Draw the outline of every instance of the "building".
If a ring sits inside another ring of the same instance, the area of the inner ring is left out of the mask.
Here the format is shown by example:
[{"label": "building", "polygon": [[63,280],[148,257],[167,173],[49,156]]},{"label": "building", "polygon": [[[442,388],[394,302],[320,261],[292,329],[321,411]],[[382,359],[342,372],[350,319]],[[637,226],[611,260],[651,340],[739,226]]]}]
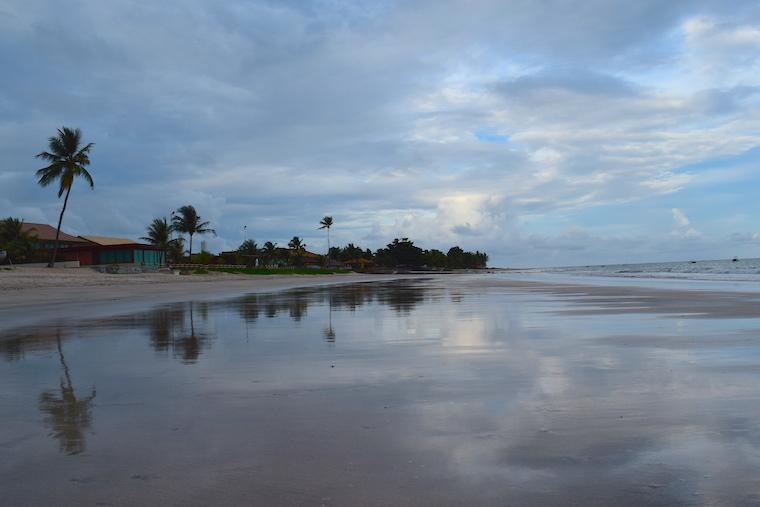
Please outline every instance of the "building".
[{"label": "building", "polygon": [[[22,222],[22,231],[35,238],[34,247],[35,250],[51,250],[54,248],[56,233],[56,228],[46,224]],[[59,250],[74,246],[82,245],[88,243],[83,238],[76,237],[61,231],[59,237]]]},{"label": "building", "polygon": [[124,238],[97,236],[78,236],[87,243],[68,248],[65,253],[66,260],[78,260],[81,266],[94,265],[123,264],[133,264],[143,266],[162,266],[166,264],[166,252],[159,247],[152,245],[140,243]]},{"label": "building", "polygon": [[[161,266],[166,264],[166,252],[153,245],[139,243],[130,239],[99,236],[74,236],[61,231],[59,237],[59,248],[57,258],[61,261],[78,261],[81,266],[117,264],[133,264],[143,266]],[[21,229],[34,238],[34,249],[39,252],[52,251],[55,245],[56,228],[46,224],[29,223],[24,222]]]}]

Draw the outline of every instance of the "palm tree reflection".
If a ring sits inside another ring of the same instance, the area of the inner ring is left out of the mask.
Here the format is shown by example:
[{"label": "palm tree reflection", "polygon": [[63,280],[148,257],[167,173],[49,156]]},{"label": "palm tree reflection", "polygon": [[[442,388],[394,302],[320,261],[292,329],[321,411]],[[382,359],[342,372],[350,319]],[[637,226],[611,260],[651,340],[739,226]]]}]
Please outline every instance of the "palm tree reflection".
[{"label": "palm tree reflection", "polygon": [[332,292],[328,292],[328,327],[324,330],[325,338],[328,343],[335,343],[336,339],[336,334],[332,325],[332,307],[333,301]]},{"label": "palm tree reflection", "polygon": [[196,363],[201,353],[209,344],[209,337],[207,333],[196,330],[195,315],[196,306],[204,323],[208,320],[208,305],[203,303],[197,303],[189,302],[186,307],[182,306],[165,309],[151,313],[148,321],[151,344],[156,351],[165,352],[170,351],[184,363]]},{"label": "palm tree reflection", "polygon": [[39,395],[39,409],[46,414],[45,424],[50,426],[51,431],[50,435],[59,441],[60,450],[68,455],[79,454],[85,450],[85,433],[92,425],[92,408],[96,393],[95,386],[91,388],[89,395],[83,398],[78,398],[73,387],[70,372],[63,353],[59,331],[56,338],[59,358],[63,371],[63,376],[60,380],[59,391],[47,390]]}]

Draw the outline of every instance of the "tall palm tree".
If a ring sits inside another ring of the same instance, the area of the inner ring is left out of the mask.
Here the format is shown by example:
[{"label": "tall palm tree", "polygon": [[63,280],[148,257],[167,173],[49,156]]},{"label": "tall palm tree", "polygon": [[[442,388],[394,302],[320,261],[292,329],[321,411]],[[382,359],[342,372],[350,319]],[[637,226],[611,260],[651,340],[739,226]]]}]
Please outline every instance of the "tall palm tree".
[{"label": "tall palm tree", "polygon": [[70,129],[65,126],[58,130],[58,135],[48,138],[48,151],[43,151],[35,156],[51,163],[48,166],[40,169],[35,173],[39,178],[38,183],[42,186],[47,186],[57,181],[59,182],[58,198],[65,194],[64,204],[59,217],[54,247],[49,267],[54,267],[58,249],[61,224],[75,177],[81,177],[94,189],[94,183],[92,177],[85,167],[90,164],[89,153],[95,143],[90,143],[80,148],[82,141],[82,135],[79,129]]},{"label": "tall palm tree", "polygon": [[186,205],[177,209],[177,213],[173,218],[173,229],[179,232],[188,234],[190,239],[189,246],[189,253],[191,263],[192,261],[192,247],[193,235],[211,233],[216,235],[215,230],[208,227],[211,222],[205,221],[201,221],[201,217],[197,213],[195,209],[192,205]]},{"label": "tall palm tree", "polygon": [[327,251],[327,260],[328,266],[330,259],[330,229],[333,224],[333,218],[330,216],[326,216],[320,221],[320,225],[319,229],[327,229],[327,242],[328,246]]}]

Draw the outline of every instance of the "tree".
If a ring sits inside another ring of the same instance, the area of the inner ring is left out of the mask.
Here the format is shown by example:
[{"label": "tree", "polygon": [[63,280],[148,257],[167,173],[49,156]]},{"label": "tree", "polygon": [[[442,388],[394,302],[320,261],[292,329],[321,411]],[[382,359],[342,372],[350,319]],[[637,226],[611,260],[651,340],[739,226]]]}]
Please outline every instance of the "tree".
[{"label": "tree", "polygon": [[160,248],[165,251],[169,249],[170,238],[172,227],[167,221],[166,218],[155,218],[147,229],[147,236],[140,238]]},{"label": "tree", "polygon": [[185,251],[184,246],[184,237],[180,236],[173,239],[168,243],[169,249],[169,255],[174,262],[180,261],[184,256]]},{"label": "tree", "polygon": [[17,218],[8,217],[0,221],[0,250],[5,250],[10,260],[13,261],[26,260],[32,256],[34,248],[34,243],[37,238],[31,233],[23,230],[23,221]]},{"label": "tree", "polygon": [[277,249],[276,244],[268,240],[264,245],[262,252],[263,252],[265,263],[267,265],[273,265],[276,258],[277,253]]},{"label": "tree", "polygon": [[196,234],[204,234],[211,233],[216,235],[215,230],[208,227],[211,223],[207,221],[203,222],[195,209],[192,205],[186,205],[177,209],[177,213],[173,216],[173,229],[178,232],[188,234],[190,239],[189,244],[189,250],[190,262],[192,262],[192,248],[193,236]]},{"label": "tree", "polygon": [[447,261],[447,256],[441,251],[436,249],[432,249],[425,252],[425,262],[429,267],[436,268],[442,268],[446,267]]},{"label": "tree", "polygon": [[384,249],[379,249],[376,254],[378,264],[390,267],[402,266],[407,267],[420,267],[424,262],[423,250],[415,245],[412,241],[407,238],[399,239],[397,238]]},{"label": "tree", "polygon": [[94,188],[93,178],[85,167],[90,164],[89,153],[95,143],[90,143],[80,148],[82,141],[82,135],[79,129],[70,129],[65,126],[58,130],[58,134],[48,139],[48,151],[39,152],[35,157],[51,162],[49,166],[39,169],[36,173],[39,179],[38,184],[45,187],[57,181],[59,182],[58,199],[65,193],[64,203],[59,218],[54,247],[49,266],[54,267],[59,245],[59,236],[63,218],[73,183],[76,177],[82,177],[89,184],[90,188]]},{"label": "tree", "polygon": [[333,224],[333,218],[330,216],[326,216],[320,221],[320,225],[319,229],[327,229],[327,243],[328,247],[327,252],[328,252],[327,257],[327,263],[329,266],[330,258],[330,229]]},{"label": "tree", "polygon": [[305,251],[306,246],[298,236],[294,236],[290,241],[288,245],[291,251],[291,257],[293,264],[297,266],[301,264],[302,258]]},{"label": "tree", "polygon": [[250,239],[247,239],[239,246],[238,251],[239,256],[245,257],[246,263],[249,267],[253,267],[255,260],[259,253],[258,247],[254,240]]},{"label": "tree", "polygon": [[447,266],[451,269],[460,269],[465,268],[465,253],[462,248],[458,246],[454,246],[449,249],[446,255],[447,257]]}]

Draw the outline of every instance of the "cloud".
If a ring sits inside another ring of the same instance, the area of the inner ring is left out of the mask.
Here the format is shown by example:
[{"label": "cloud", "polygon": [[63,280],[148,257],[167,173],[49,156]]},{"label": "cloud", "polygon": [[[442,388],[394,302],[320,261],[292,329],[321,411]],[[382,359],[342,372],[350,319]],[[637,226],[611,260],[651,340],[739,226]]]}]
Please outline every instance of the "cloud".
[{"label": "cloud", "polygon": [[[756,33],[760,30],[752,2],[590,2],[555,2],[550,10],[528,1],[308,2],[166,2],[159,4],[85,1],[63,7],[49,0],[6,2],[0,11],[0,64],[6,71],[0,89],[0,149],[5,154],[0,179],[0,213],[55,223],[61,204],[52,193],[34,184],[35,155],[60,125],[79,126],[96,145],[92,158],[96,190],[75,187],[64,224],[72,231],[140,237],[152,218],[191,202],[220,234],[208,240],[211,249],[234,249],[242,240],[241,227],[248,224],[249,236],[282,244],[299,234],[317,251],[327,244],[316,223],[325,213],[335,216],[334,239],[377,249],[399,234],[412,237],[425,247],[445,249],[454,244],[488,251],[496,264],[582,263],[691,257],[698,229],[706,256],[718,254],[727,234],[756,234],[750,219],[732,223],[736,230],[711,229],[691,192],[724,197],[725,215],[734,217],[756,161],[760,120]],[[661,224],[662,209],[690,209],[691,226],[675,235]],[[671,244],[668,251],[641,239],[642,230]],[[747,217],[760,212],[752,198],[740,202]]]}]

